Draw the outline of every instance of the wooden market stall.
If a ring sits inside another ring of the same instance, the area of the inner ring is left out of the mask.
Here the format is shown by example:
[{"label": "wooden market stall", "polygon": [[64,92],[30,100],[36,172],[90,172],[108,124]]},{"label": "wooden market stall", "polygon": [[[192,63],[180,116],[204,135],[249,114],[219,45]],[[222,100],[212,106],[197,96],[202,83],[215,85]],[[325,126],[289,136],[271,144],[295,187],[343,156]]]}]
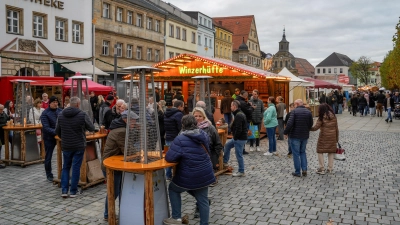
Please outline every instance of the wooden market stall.
[{"label": "wooden market stall", "polygon": [[154,78],[156,83],[161,89],[161,98],[163,98],[167,90],[177,91],[180,90],[183,94],[185,103],[187,103],[189,92],[193,93],[195,86],[194,79],[191,77],[202,75],[213,76],[210,80],[210,92],[205,95],[211,94],[211,101],[215,109],[214,118],[218,119],[222,117],[220,113],[220,101],[224,96],[224,90],[230,90],[231,96],[236,88],[248,91],[250,95],[254,89],[258,89],[260,98],[265,104],[269,96],[281,96],[285,99],[285,103],[288,104],[289,94],[289,84],[290,78],[228,60],[195,55],[196,54],[183,54],[156,64],[154,67],[164,70],[160,72],[154,72]]}]

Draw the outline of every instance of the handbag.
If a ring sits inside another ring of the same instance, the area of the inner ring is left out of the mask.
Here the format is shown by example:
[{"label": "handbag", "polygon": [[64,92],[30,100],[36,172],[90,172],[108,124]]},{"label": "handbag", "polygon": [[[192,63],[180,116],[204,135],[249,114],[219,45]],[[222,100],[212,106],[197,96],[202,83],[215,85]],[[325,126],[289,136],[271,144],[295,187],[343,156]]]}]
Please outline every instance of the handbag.
[{"label": "handbag", "polygon": [[209,157],[212,164],[212,166],[214,170],[219,169],[219,160],[218,156],[214,155],[214,157],[210,156],[212,155],[214,154],[212,154],[210,155],[209,153],[203,144],[201,144],[201,145]]},{"label": "handbag", "polygon": [[248,131],[252,133],[249,134],[248,132],[248,139],[254,139],[259,138],[259,136],[258,125],[255,125],[251,122],[250,122]]},{"label": "handbag", "polygon": [[338,144],[338,147],[335,154],[334,159],[337,160],[343,161],[346,160],[345,151],[341,146],[339,142]]}]

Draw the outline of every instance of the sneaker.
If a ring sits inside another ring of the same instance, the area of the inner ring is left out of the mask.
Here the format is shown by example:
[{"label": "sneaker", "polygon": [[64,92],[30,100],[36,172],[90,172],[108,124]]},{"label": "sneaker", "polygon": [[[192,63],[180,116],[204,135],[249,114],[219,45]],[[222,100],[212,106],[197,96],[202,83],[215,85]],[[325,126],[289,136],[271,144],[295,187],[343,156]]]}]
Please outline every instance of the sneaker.
[{"label": "sneaker", "polygon": [[244,155],[250,154],[244,150],[243,152],[243,156]]},{"label": "sneaker", "polygon": [[386,119],[385,120],[388,124],[388,119]]},{"label": "sneaker", "polygon": [[68,194],[66,193],[62,193],[61,197],[64,198],[68,198]]},{"label": "sneaker", "polygon": [[298,177],[301,177],[301,175],[294,172],[293,171],[292,176]]},{"label": "sneaker", "polygon": [[256,151],[260,152],[261,150],[261,149],[258,145],[256,148]]},{"label": "sneaker", "polygon": [[194,216],[194,218],[199,218],[200,216],[199,209],[196,205]]},{"label": "sneaker", "polygon": [[75,198],[77,195],[77,193],[72,194],[71,192],[69,196],[71,198]]},{"label": "sneaker", "polygon": [[53,182],[54,178],[52,177],[47,177],[47,179],[49,182]]},{"label": "sneaker", "polygon": [[320,168],[316,171],[316,173],[321,175],[325,175],[325,170],[324,170]]},{"label": "sneaker", "polygon": [[302,176],[306,177],[307,175],[307,171],[302,171]]},{"label": "sneaker", "polygon": [[392,122],[392,119],[390,119],[389,122]]},{"label": "sneaker", "polygon": [[171,178],[166,178],[166,181],[171,181],[173,179]]},{"label": "sneaker", "polygon": [[181,224],[182,224],[182,220],[181,218],[177,219],[175,219],[171,217],[171,218],[164,219],[163,222],[165,225]]},{"label": "sneaker", "polygon": [[250,150],[248,151],[253,152],[254,151],[254,147],[250,147]]},{"label": "sneaker", "polygon": [[287,156],[289,158],[293,157],[292,156],[292,153],[288,153]]},{"label": "sneaker", "polygon": [[233,173],[232,176],[235,177],[241,177],[245,176],[245,173],[243,172],[236,172],[238,173]]},{"label": "sneaker", "polygon": [[268,152],[264,153],[263,155],[267,156],[271,156],[275,154]]}]

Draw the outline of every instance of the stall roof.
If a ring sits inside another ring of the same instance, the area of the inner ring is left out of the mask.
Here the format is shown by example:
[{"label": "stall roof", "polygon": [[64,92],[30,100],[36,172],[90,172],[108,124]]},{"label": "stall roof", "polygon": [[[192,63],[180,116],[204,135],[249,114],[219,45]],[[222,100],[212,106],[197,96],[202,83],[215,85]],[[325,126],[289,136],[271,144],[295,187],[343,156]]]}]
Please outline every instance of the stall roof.
[{"label": "stall roof", "polygon": [[[188,63],[195,61],[200,61],[228,69],[237,71],[245,75],[255,76],[258,78],[271,79],[290,80],[290,78],[286,76],[273,73],[252,67],[228,60],[224,59],[207,57],[205,56],[201,56],[193,54],[184,53],[172,58],[156,64],[153,67],[162,69],[163,71],[159,73],[161,76],[163,72],[166,72],[172,69],[183,66]],[[204,75],[202,74],[193,74],[190,76],[200,75]],[[206,75],[208,74],[203,74]]]},{"label": "stall roof", "polygon": [[[93,75],[93,66],[91,62],[89,61],[83,61],[79,62],[69,63],[67,62],[71,62],[71,60],[61,59],[55,58],[53,59],[59,63],[67,63],[61,65],[72,71],[76,72],[80,72],[81,74],[92,75]],[[95,73],[96,75],[109,76],[109,74],[95,67]]]},{"label": "stall roof", "polygon": [[317,88],[326,88],[337,89],[341,89],[343,88],[339,85],[331,83],[326,81],[310,78],[303,78],[306,80],[312,82],[314,82],[314,87]]},{"label": "stall roof", "polygon": [[297,83],[294,85],[301,86],[315,86],[311,82],[304,80],[298,77],[293,74],[285,67],[277,74],[282,75],[288,77],[292,78],[291,79],[290,83]]},{"label": "stall roof", "polygon": [[[105,86],[97,83],[93,81],[88,79],[87,81],[88,85],[89,92],[90,91],[105,91],[103,92],[112,91],[113,89],[113,87],[109,86]],[[70,79],[64,82],[64,89],[70,89],[72,84],[72,79]],[[82,82],[82,87],[86,87],[86,86],[85,82]]]},{"label": "stall roof", "polygon": [[47,77],[43,76],[37,77],[39,76],[34,76],[32,77],[12,77],[16,79],[11,79],[10,82],[16,82],[21,79],[26,78],[27,80],[31,80],[34,81],[29,84],[32,86],[63,86],[64,82],[64,78],[60,77]]}]

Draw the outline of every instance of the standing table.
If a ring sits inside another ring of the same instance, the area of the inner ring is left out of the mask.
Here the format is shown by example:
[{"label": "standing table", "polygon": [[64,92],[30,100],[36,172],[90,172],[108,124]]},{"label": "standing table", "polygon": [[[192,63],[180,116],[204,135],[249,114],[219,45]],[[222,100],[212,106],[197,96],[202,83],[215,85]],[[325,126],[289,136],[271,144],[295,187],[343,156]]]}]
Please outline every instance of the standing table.
[{"label": "standing table", "polygon": [[[27,161],[26,157],[27,153],[26,137],[25,132],[29,130],[33,130],[34,133],[35,131],[35,139],[36,137],[36,129],[42,129],[42,125],[38,124],[39,125],[14,125],[12,126],[8,125],[1,127],[4,131],[5,149],[5,159],[3,160],[6,166],[10,164],[11,163],[20,164],[22,168],[23,167],[33,164],[40,163],[44,162],[44,144],[43,140],[41,141],[40,148],[40,159],[31,161]],[[9,134],[10,130],[15,132],[13,133],[20,132],[21,144],[20,160],[13,159],[10,159],[9,151]]]},{"label": "standing table", "polygon": [[114,171],[118,171],[134,173],[144,173],[144,186],[145,216],[145,225],[154,225],[154,215],[153,176],[153,172],[157,170],[163,169],[169,167],[173,167],[178,163],[168,163],[164,158],[147,164],[128,162],[124,162],[124,156],[120,155],[110,157],[104,160],[103,163],[106,168],[107,183],[108,205],[108,221],[109,225],[116,225],[115,203],[114,194]]},{"label": "standing table", "polygon": [[[103,182],[106,179],[100,179],[92,182],[88,182],[87,177],[87,163],[86,159],[87,155],[86,150],[84,153],[83,160],[80,171],[80,177],[79,186],[83,189],[85,189],[96,184]],[[53,182],[58,184],[59,188],[61,184],[62,160],[62,151],[61,142],[62,140],[57,136],[55,136],[55,137],[57,144],[57,178],[53,180]],[[101,145],[100,149],[102,158],[105,146],[107,134],[103,134],[99,132],[98,132],[92,135],[87,135],[86,138],[87,141],[92,141],[101,140]],[[96,159],[99,159],[98,155]],[[97,156],[97,150],[96,152],[95,150],[96,154]]]}]

